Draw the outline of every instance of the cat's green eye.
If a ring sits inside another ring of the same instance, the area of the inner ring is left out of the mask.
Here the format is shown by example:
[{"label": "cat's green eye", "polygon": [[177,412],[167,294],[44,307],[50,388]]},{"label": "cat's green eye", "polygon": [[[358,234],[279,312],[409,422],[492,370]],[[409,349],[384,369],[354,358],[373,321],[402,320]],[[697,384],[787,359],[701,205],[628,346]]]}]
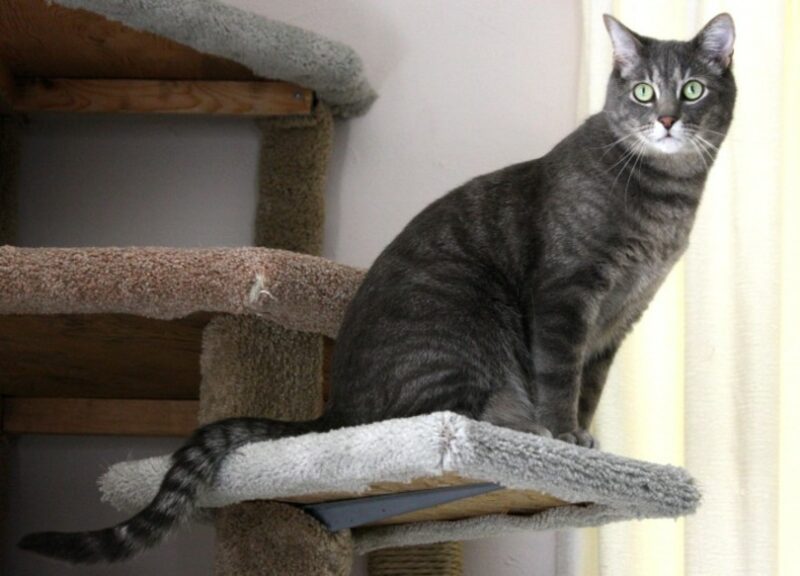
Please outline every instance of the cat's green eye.
[{"label": "cat's green eye", "polygon": [[705,90],[704,85],[700,82],[696,80],[689,80],[683,87],[681,92],[684,99],[688,101],[693,101],[699,99],[703,94]]},{"label": "cat's green eye", "polygon": [[655,92],[653,86],[647,83],[642,82],[635,85],[633,89],[633,95],[636,100],[642,103],[648,103],[652,101],[655,96]]}]

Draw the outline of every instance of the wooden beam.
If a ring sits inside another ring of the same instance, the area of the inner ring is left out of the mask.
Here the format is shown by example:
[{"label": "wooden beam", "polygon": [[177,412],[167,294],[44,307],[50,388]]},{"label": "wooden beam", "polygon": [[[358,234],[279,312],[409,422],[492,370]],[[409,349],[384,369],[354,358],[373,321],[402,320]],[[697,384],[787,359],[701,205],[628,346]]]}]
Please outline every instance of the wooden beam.
[{"label": "wooden beam", "polygon": [[76,79],[29,80],[18,84],[13,107],[18,112],[137,113],[156,114],[190,114],[260,116],[302,115],[310,113],[313,105],[313,92],[289,83],[265,81],[244,82],[232,81],[178,81],[156,80]]},{"label": "wooden beam", "polygon": [[59,398],[17,398],[7,397],[2,400],[2,432],[16,434],[70,434],[95,435],[188,436],[197,426],[198,402],[189,400],[81,399]]},{"label": "wooden beam", "polygon": [[[169,321],[119,314],[64,315],[0,315],[0,395],[30,397],[165,399],[197,399],[200,380],[200,360],[202,333],[213,314],[203,313]],[[323,388],[326,400],[330,393],[330,376],[334,341],[326,338],[324,348]]]},{"label": "wooden beam", "polygon": [[[568,505],[585,505],[585,503],[574,504],[541,492],[530,490],[503,489],[498,491],[483,494],[460,500],[373,522],[372,525],[402,524],[412,522],[454,520],[489,514],[504,514],[527,515],[542,511],[550,508]],[[407,482],[382,482],[371,484],[367,491],[358,495],[343,493],[325,493],[309,494],[280,500],[290,503],[312,505],[317,503],[347,500],[364,496],[373,496],[458,486],[468,486],[479,481],[462,477],[452,473],[446,473],[440,476],[417,478]]]},{"label": "wooden beam", "polygon": [[203,329],[212,316],[208,314],[200,314],[172,321],[158,320],[128,315],[98,315],[0,315],[0,394],[7,396],[38,397],[99,398],[197,399],[200,380],[199,362]]},{"label": "wooden beam", "polygon": [[0,114],[11,113],[13,110],[13,104],[15,92],[15,86],[13,77],[5,64],[0,59]]},{"label": "wooden beam", "polygon": [[186,80],[254,80],[258,78],[251,71],[240,63],[203,53],[160,36],[131,28],[87,10],[66,8],[52,3],[48,0],[0,0],[0,60],[4,60],[16,78],[100,78]]}]

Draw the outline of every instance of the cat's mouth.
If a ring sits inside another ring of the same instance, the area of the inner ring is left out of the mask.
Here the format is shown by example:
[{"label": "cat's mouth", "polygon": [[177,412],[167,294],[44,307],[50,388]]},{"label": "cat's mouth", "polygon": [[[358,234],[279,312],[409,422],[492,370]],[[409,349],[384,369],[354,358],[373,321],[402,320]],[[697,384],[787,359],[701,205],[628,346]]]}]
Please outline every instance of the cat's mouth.
[{"label": "cat's mouth", "polygon": [[683,139],[669,133],[657,139],[651,140],[651,143],[654,148],[661,153],[672,154],[676,153],[682,150],[684,144]]},{"label": "cat's mouth", "polygon": [[683,137],[681,127],[679,123],[668,129],[663,126],[659,123],[655,123],[650,134],[648,139],[652,147],[658,152],[668,154],[673,154],[679,152],[684,148],[685,140]]}]

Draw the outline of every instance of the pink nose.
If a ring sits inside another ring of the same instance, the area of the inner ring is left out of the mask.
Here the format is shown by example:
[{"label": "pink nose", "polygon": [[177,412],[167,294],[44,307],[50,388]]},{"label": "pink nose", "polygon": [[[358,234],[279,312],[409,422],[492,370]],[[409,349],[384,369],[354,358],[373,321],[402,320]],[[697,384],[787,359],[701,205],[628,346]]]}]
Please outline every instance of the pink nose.
[{"label": "pink nose", "polygon": [[658,117],[658,120],[668,131],[677,120],[677,118],[673,116],[668,116],[667,115]]}]

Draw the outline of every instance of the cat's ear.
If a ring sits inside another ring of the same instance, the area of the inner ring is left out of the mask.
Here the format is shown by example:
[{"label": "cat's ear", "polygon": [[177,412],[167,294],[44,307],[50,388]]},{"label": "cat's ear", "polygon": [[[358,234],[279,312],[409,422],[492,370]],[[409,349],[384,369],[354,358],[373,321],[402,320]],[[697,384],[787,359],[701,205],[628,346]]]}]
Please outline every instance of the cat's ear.
[{"label": "cat's ear", "polygon": [[713,18],[698,34],[694,41],[700,53],[710,62],[720,66],[725,70],[730,66],[734,49],[735,31],[733,19],[728,13],[722,13]]},{"label": "cat's ear", "polygon": [[641,56],[642,43],[640,37],[612,16],[605,14],[603,17],[605,25],[608,31],[613,47],[615,66],[618,66],[623,75],[637,65]]}]

